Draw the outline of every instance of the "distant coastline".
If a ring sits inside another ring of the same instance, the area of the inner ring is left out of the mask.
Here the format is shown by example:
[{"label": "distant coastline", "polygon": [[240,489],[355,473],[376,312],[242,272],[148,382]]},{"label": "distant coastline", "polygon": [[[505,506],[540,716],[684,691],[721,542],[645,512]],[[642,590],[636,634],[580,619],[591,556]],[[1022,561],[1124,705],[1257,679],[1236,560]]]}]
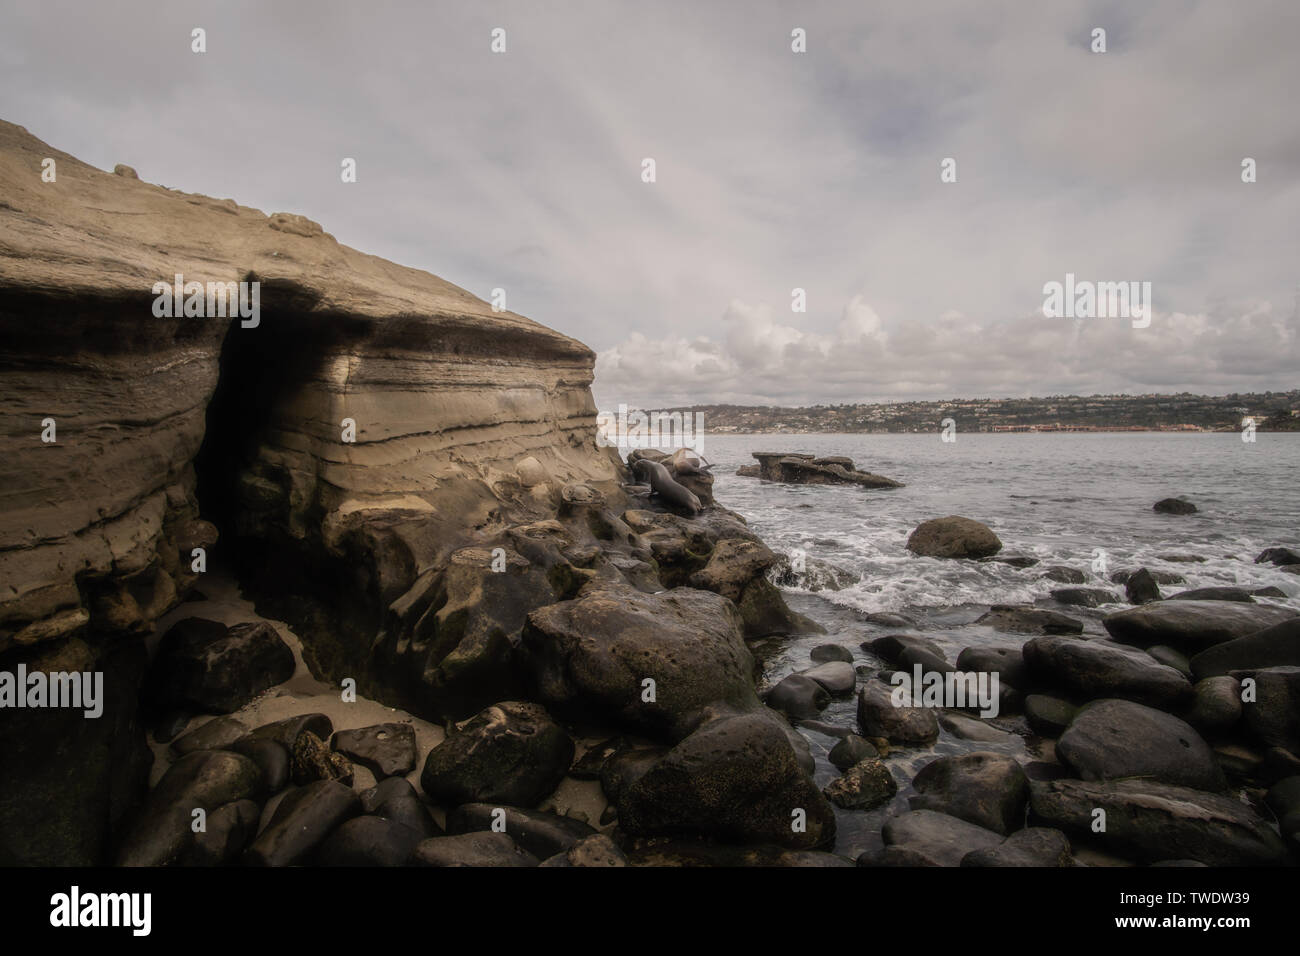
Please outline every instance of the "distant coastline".
[{"label": "distant coastline", "polygon": [[969,399],[783,407],[718,404],[682,406],[663,410],[666,414],[702,415],[708,431],[717,434],[831,433],[842,434],[928,433],[942,430],[950,420],[959,432],[1010,433],[1239,432],[1251,422],[1259,432],[1300,431],[1300,390],[1218,396],[1187,395],[1104,395],[1033,398]]}]

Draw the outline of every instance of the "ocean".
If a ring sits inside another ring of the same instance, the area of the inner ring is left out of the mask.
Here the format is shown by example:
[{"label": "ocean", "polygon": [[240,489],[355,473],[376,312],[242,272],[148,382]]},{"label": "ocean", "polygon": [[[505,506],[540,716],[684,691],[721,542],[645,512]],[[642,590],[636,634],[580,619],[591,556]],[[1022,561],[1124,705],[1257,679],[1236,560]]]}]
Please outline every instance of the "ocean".
[{"label": "ocean", "polygon": [[[851,585],[840,590],[784,589],[789,605],[823,625],[828,633],[766,640],[758,644],[766,685],[811,665],[810,650],[821,643],[838,643],[853,651],[858,664],[875,669],[885,665],[859,645],[887,633],[917,632],[941,646],[951,662],[964,647],[980,644],[1020,644],[1028,638],[973,623],[994,603],[1036,603],[1082,620],[1087,635],[1104,636],[1101,618],[1124,603],[1092,609],[1058,605],[1049,592],[1067,585],[1041,578],[1045,568],[1061,564],[1084,572],[1085,586],[1111,589],[1122,602],[1124,588],[1108,580],[1113,571],[1142,567],[1184,576],[1185,585],[1162,585],[1165,596],[1187,588],[1221,585],[1280,588],[1288,597],[1258,601],[1300,607],[1300,577],[1253,561],[1260,551],[1274,544],[1300,548],[1300,500],[1294,485],[1300,466],[1300,435],[1259,433],[1251,444],[1234,434],[1168,433],[960,434],[952,444],[930,435],[716,435],[706,433],[702,454],[712,463],[718,503],[742,514],[756,533],[776,551],[803,550],[811,561],[826,561],[848,572]],[[1013,733],[1002,742],[972,742],[943,732],[934,749],[899,752],[887,761],[901,788],[894,802],[869,814],[841,812],[837,852],[859,852],[873,845],[883,813],[905,809],[911,775],[936,754],[983,750],[1004,751],[1026,762],[1045,756],[1018,717],[993,722]],[[905,488],[869,491],[858,487],[785,485],[736,476],[737,466],[754,463],[752,451],[782,451],[853,457],[857,467],[903,481]],[[957,514],[988,524],[1003,541],[1003,554],[1038,558],[1038,565],[1021,569],[1003,563],[919,558],[904,548],[910,532],[925,519]],[[801,727],[817,760],[816,782],[823,786],[838,774],[825,757],[836,736]],[[845,730],[854,728],[854,701],[841,698],[824,711],[822,721]],[[1151,506],[1164,497],[1186,497],[1200,510],[1191,516],[1158,515]],[[903,613],[915,623],[909,627],[872,622],[868,613]],[[1093,570],[1103,552],[1106,574]]]}]

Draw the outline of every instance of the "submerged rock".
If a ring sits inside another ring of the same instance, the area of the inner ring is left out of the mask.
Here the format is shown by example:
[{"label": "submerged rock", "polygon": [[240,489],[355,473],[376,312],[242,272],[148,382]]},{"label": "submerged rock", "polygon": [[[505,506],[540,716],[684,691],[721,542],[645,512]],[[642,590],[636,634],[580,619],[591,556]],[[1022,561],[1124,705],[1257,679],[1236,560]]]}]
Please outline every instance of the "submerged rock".
[{"label": "submerged rock", "polygon": [[897,793],[897,785],[888,768],[876,757],[870,755],[847,769],[822,790],[826,798],[839,807],[851,810],[869,810],[889,801]]},{"label": "submerged rock", "polygon": [[1176,515],[1187,515],[1197,513],[1197,509],[1194,504],[1183,499],[1175,498],[1166,498],[1158,501],[1153,505],[1153,510],[1158,513]]}]

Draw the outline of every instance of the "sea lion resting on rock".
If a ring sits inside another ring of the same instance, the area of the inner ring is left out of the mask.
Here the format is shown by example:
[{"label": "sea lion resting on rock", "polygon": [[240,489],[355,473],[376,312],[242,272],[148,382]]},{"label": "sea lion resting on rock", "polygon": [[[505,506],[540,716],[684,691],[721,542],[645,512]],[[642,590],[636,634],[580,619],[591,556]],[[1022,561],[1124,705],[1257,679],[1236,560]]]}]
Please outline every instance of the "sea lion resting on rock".
[{"label": "sea lion resting on rock", "polygon": [[672,454],[671,463],[676,475],[697,474],[706,474],[714,465],[705,461],[701,455],[689,448],[680,448]]},{"label": "sea lion resting on rock", "polygon": [[633,463],[633,472],[638,480],[647,482],[655,493],[671,505],[689,510],[692,515],[697,514],[703,507],[697,496],[677,482],[668,468],[661,463],[641,458]]}]

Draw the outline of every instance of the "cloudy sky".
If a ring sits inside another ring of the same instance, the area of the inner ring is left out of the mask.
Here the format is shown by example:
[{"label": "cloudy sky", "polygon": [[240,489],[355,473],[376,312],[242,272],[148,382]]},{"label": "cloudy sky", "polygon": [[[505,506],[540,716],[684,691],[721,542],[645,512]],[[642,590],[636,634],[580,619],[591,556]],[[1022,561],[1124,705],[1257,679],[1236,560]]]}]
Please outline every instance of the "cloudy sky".
[{"label": "cloudy sky", "polygon": [[[1295,0],[1218,2],[708,2],[487,2],[298,2],[99,4],[0,0],[0,116],[98,167],[129,163],[148,181],[314,218],[344,243],[439,275],[483,297],[504,287],[510,308],[582,340],[597,351],[597,402],[652,407],[690,402],[801,403],[1065,393],[1282,389],[1300,385],[1300,130],[1295,99],[1300,91],[1300,5]],[[1122,319],[1045,319],[1042,286],[1070,272],[1085,280],[1152,282],[1155,319],[1143,330]],[[341,158],[357,158],[358,183],[340,183]],[[190,52],[192,28],[207,30],[207,53]],[[1258,182],[1241,182],[1242,158],[1256,159]],[[806,30],[807,53],[791,52],[791,30]],[[940,163],[955,158],[957,182],[940,182]],[[1105,54],[1090,51],[1094,27],[1107,30]],[[791,311],[792,288],[806,289],[807,312]],[[491,30],[505,29],[506,53],[491,52]],[[645,157],[656,161],[656,182],[641,179]]]}]

